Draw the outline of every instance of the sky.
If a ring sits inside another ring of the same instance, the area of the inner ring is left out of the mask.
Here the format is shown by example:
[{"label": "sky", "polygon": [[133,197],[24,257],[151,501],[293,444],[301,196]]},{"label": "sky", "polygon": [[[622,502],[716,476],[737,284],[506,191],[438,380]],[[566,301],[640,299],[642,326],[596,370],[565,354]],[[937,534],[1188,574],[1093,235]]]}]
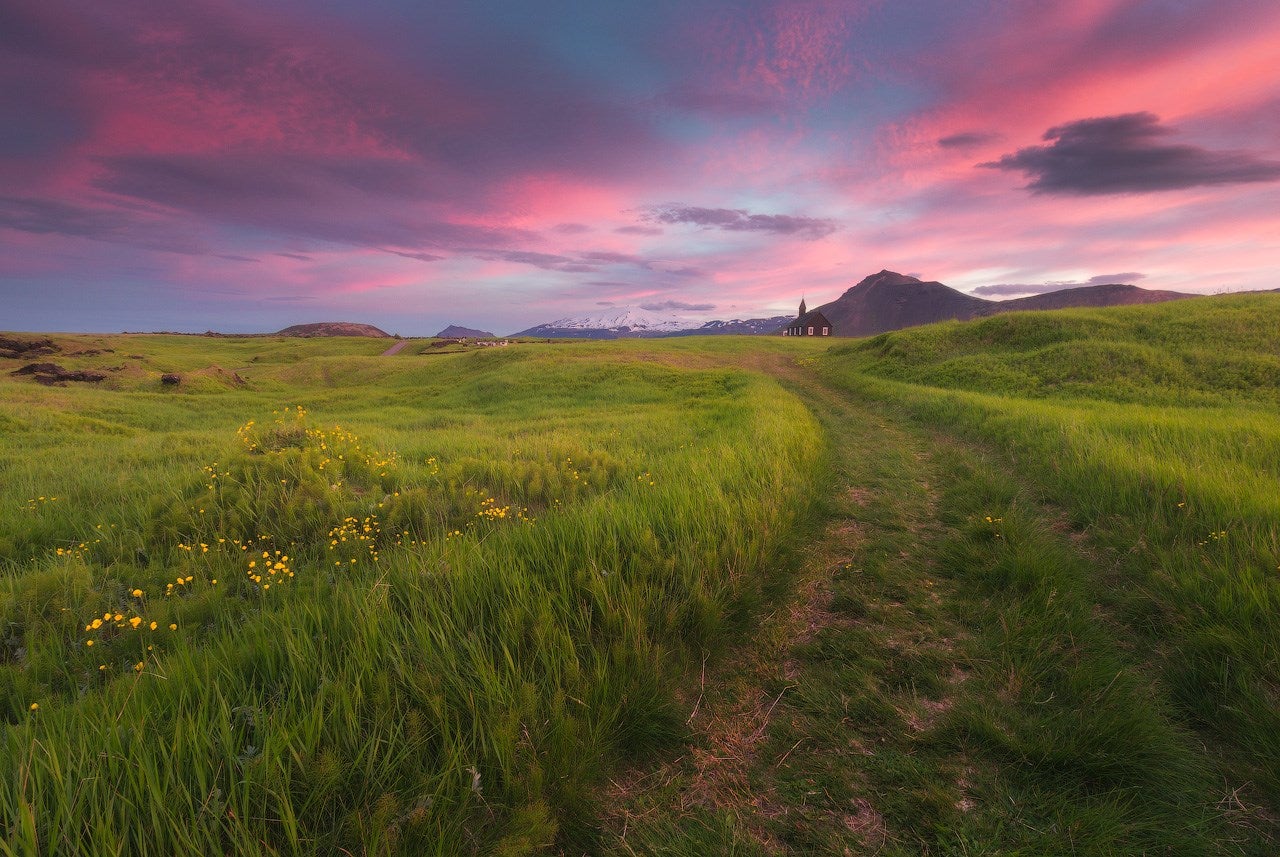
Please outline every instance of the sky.
[{"label": "sky", "polygon": [[464,0],[0,0],[0,330],[262,332],[311,321],[359,321],[405,335],[430,335],[451,322],[504,334],[567,316],[629,306],[701,319],[773,316],[832,300],[866,275],[888,268],[996,299],[1103,281],[1201,293],[1280,288],[1280,4],[1270,0],[870,0],[777,2]]}]

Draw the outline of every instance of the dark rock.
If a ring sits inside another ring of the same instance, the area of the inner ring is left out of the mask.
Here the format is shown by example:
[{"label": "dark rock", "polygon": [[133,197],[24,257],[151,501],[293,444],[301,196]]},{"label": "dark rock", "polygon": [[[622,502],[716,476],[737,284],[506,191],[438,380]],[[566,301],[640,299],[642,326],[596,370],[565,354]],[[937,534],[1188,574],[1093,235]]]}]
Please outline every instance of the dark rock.
[{"label": "dark rock", "polygon": [[161,376],[161,381],[163,385],[178,385],[181,381],[181,376],[176,373],[167,373]]},{"label": "dark rock", "polygon": [[54,363],[31,363],[9,373],[15,376],[23,375],[44,374],[52,374],[56,375],[64,373],[66,370]]},{"label": "dark rock", "polygon": [[17,359],[28,357],[42,356],[56,353],[62,350],[53,341],[47,338],[35,340],[19,340],[0,337],[0,358]]},{"label": "dark rock", "polygon": [[63,386],[65,381],[88,382],[97,382],[103,380],[106,376],[100,373],[81,370],[72,372],[54,363],[32,363],[10,373],[12,375],[32,375],[37,382],[48,386]]}]

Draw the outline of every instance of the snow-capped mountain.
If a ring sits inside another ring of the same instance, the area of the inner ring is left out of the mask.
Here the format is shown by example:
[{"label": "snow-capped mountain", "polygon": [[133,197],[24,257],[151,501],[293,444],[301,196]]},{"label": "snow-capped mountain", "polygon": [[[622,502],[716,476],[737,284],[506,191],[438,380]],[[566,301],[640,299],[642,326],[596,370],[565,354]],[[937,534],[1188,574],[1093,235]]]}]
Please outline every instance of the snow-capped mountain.
[{"label": "snow-capped mountain", "polygon": [[611,339],[625,337],[652,337],[725,334],[750,335],[765,335],[775,333],[791,320],[790,316],[762,318],[702,321],[690,320],[674,314],[659,313],[631,308],[612,308],[606,311],[580,316],[568,317],[530,328],[512,335],[533,337]]},{"label": "snow-capped mountain", "polygon": [[614,338],[621,336],[660,336],[701,327],[705,323],[697,320],[690,320],[671,313],[661,313],[626,307],[615,307],[607,310],[580,316],[567,317],[533,327],[513,335],[516,336],[547,337]]}]

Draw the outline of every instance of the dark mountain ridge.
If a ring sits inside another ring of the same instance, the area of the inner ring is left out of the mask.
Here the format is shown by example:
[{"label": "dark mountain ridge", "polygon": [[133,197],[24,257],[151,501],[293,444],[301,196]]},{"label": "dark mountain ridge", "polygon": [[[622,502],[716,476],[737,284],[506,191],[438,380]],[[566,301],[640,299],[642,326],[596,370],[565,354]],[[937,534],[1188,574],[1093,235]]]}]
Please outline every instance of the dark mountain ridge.
[{"label": "dark mountain ridge", "polygon": [[1126,284],[1107,284],[1066,289],[1012,300],[992,301],[966,294],[936,281],[924,281],[892,271],[884,270],[865,278],[835,300],[816,308],[831,321],[836,336],[868,336],[904,328],[949,320],[969,320],[1008,311],[1057,309],[1073,307],[1099,307],[1154,303],[1196,296],[1177,292],[1149,290]]},{"label": "dark mountain ridge", "polygon": [[489,339],[496,338],[494,333],[460,326],[451,324],[436,334],[434,338],[487,338]]}]

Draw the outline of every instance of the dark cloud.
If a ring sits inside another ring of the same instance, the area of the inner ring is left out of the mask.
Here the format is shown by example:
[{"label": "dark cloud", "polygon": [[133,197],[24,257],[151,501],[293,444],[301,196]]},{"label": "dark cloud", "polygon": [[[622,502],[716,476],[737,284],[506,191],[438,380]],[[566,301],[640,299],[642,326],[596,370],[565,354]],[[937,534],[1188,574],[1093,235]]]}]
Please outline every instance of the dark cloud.
[{"label": "dark cloud", "polygon": [[664,269],[664,273],[680,277],[690,278],[703,277],[707,276],[707,270],[691,266],[677,267],[679,268]]},{"label": "dark cloud", "polygon": [[416,165],[387,157],[336,157],[237,153],[233,154],[149,155],[117,156],[98,159],[105,172],[94,181],[97,187],[117,195],[159,204],[220,223],[380,249],[451,248],[461,246],[500,246],[534,237],[525,230],[498,229],[443,221],[423,214],[430,192],[430,177]]},{"label": "dark cloud", "polygon": [[232,261],[247,262],[257,262],[261,260],[251,257],[232,254],[213,254],[220,258]]},{"label": "dark cloud", "polygon": [[992,132],[969,131],[949,135],[936,140],[939,146],[945,148],[969,148],[999,139],[1002,135]]},{"label": "dark cloud", "polygon": [[1125,284],[1131,284],[1136,280],[1145,278],[1145,274],[1138,272],[1121,272],[1123,273],[1096,275],[1090,278],[1084,285]]},{"label": "dark cloud", "polygon": [[1050,293],[1066,289],[1109,284],[1131,284],[1136,280],[1145,278],[1144,274],[1136,272],[1124,272],[1115,274],[1096,275],[1084,281],[1053,281],[1038,283],[1018,283],[985,285],[973,289],[974,294],[985,297],[998,298]]},{"label": "dark cloud", "polygon": [[647,269],[652,267],[652,263],[632,254],[628,254],[612,252],[593,251],[581,254],[584,260],[609,264],[632,264]]},{"label": "dark cloud", "polygon": [[627,225],[615,229],[614,232],[620,234],[655,236],[664,234],[664,230],[660,227],[639,225]]},{"label": "dark cloud", "polygon": [[649,303],[643,303],[639,305],[641,309],[652,311],[668,311],[672,310],[681,311],[710,311],[716,308],[716,304],[696,304],[673,300],[666,300],[668,301]]},{"label": "dark cloud", "polygon": [[312,257],[301,254],[285,252],[280,252],[275,254],[275,255],[300,261],[313,261]]},{"label": "dark cloud", "polygon": [[573,235],[582,234],[593,231],[592,227],[579,223],[561,223],[552,227],[552,231],[560,234],[569,235]]},{"label": "dark cloud", "polygon": [[1280,162],[1263,159],[1252,153],[1236,151],[1215,151],[1187,144],[1167,144],[1159,141],[1173,130],[1159,124],[1158,116],[1145,112],[1098,118],[1085,119],[1050,128],[1043,137],[1050,145],[1028,147],[979,166],[1023,173],[1032,179],[1027,188],[1037,193],[1089,195],[1159,191],[1208,186],[1275,181],[1280,180]]},{"label": "dark cloud", "polygon": [[705,227],[737,232],[763,232],[781,235],[792,235],[811,240],[822,238],[837,230],[837,226],[832,220],[791,215],[753,214],[743,209],[706,208],[690,206],[670,205],[650,209],[642,216],[649,221],[672,224],[687,223]]},{"label": "dark cloud", "polygon": [[55,234],[182,254],[197,255],[209,252],[207,245],[196,237],[163,223],[158,223],[126,210],[92,208],[56,200],[15,197],[0,197],[0,227],[37,234]]},{"label": "dark cloud", "polygon": [[447,257],[428,253],[390,250],[391,253],[402,257],[424,262],[433,262],[445,259]]},{"label": "dark cloud", "polygon": [[503,261],[528,265],[546,270],[566,272],[593,272],[598,270],[598,266],[586,264],[569,256],[522,250],[477,250],[472,252],[477,258],[487,261]]}]

